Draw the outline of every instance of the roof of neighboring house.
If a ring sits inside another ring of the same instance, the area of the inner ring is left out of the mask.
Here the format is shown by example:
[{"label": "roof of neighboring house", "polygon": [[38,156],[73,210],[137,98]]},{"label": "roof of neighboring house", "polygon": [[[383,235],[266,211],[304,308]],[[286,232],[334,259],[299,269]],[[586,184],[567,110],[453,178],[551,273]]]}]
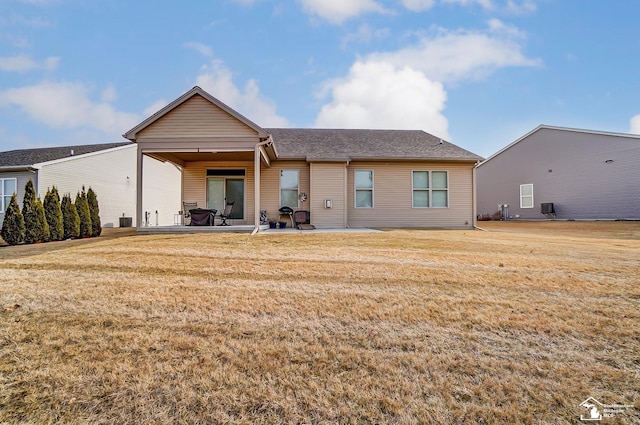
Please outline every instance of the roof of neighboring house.
[{"label": "roof of neighboring house", "polygon": [[495,157],[501,154],[515,145],[526,139],[533,134],[543,129],[579,133],[594,134],[606,136],[621,137],[631,139],[638,139],[640,142],[640,135],[634,134],[610,132],[591,130],[561,127],[542,124],[519,138],[490,156],[477,166],[480,167]]},{"label": "roof of neighboring house", "polygon": [[0,167],[29,167],[41,163],[100,151],[132,144],[131,142],[121,142],[119,143],[96,144],[57,147],[53,147],[13,150],[11,151],[0,152]]},{"label": "roof of neighboring house", "polygon": [[280,159],[294,159],[324,161],[383,160],[426,160],[479,161],[484,158],[421,130],[322,129],[267,128],[277,147]]}]

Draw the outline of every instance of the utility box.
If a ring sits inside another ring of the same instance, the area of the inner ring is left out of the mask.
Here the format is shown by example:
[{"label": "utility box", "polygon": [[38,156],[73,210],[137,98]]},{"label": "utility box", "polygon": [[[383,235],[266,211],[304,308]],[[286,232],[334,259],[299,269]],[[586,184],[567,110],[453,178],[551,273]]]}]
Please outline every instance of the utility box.
[{"label": "utility box", "polygon": [[132,227],[132,217],[126,217],[122,216],[124,217],[119,217],[119,227]]}]

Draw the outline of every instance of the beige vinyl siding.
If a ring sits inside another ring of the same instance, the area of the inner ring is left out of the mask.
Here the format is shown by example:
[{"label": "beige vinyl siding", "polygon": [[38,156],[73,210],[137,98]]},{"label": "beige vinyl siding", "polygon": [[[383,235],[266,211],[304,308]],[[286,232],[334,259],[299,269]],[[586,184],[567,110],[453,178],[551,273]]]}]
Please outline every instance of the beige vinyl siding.
[{"label": "beige vinyl siding", "polygon": [[138,134],[136,138],[163,138],[228,136],[233,137],[241,136],[256,137],[257,132],[199,95],[196,95],[170,112],[159,120],[143,130]]},{"label": "beige vinyl siding", "polygon": [[64,160],[43,165],[39,172],[38,194],[43,200],[48,189],[55,184],[61,197],[68,192],[73,200],[84,185],[87,190],[90,186],[96,193],[99,205],[101,223],[103,227],[119,227],[119,219],[123,214],[128,217],[135,217],[136,207],[136,145],[70,158]]},{"label": "beige vinyl siding", "polygon": [[[345,163],[312,163],[310,166],[310,171],[311,193],[309,198],[311,218],[311,223],[318,228],[346,228],[346,193],[347,175]],[[332,201],[332,208],[325,208],[324,201],[328,199]]]},{"label": "beige vinyl siding", "polygon": [[[299,193],[307,193],[310,199],[310,186],[309,165],[303,161],[273,161],[269,169],[263,165],[261,169],[261,210],[266,210],[270,220],[279,220],[280,196],[280,170],[285,169],[295,169],[299,170]],[[291,206],[295,209],[309,209],[309,199],[305,203],[299,202],[298,206]]]},{"label": "beige vinyl siding", "polygon": [[[470,228],[473,224],[473,164],[431,163],[400,163],[352,162],[348,168],[347,193],[348,227],[412,227],[435,228]],[[412,208],[412,171],[448,171],[449,208]],[[355,208],[354,189],[354,169],[374,170],[374,208]]]},{"label": "beige vinyl siding", "polygon": [[220,162],[212,161],[210,162],[190,162],[186,163],[183,169],[183,201],[188,202],[197,202],[199,208],[206,208],[207,204],[207,185],[206,181],[207,177],[207,169],[245,169],[245,180],[244,189],[245,193],[243,219],[232,219],[231,224],[254,224],[254,218],[255,191],[254,182],[254,162]]}]

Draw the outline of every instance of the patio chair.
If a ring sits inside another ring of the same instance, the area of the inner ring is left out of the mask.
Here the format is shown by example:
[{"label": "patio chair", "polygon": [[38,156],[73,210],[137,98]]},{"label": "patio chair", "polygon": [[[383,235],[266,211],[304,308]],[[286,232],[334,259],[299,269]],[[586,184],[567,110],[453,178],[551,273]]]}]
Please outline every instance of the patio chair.
[{"label": "patio chair", "polygon": [[293,215],[294,221],[297,229],[302,230],[312,230],[316,227],[310,224],[310,211],[306,210],[296,210]]},{"label": "patio chair", "polygon": [[225,207],[223,211],[220,213],[220,217],[222,221],[219,225],[222,226],[229,226],[229,225],[226,220],[232,218],[229,216],[231,216],[233,209],[235,201],[231,201],[233,202],[227,202]]},{"label": "patio chair", "polygon": [[[184,202],[183,200],[183,207],[184,223],[185,225],[189,225],[191,217],[190,209],[196,209],[197,207],[197,202]],[[189,222],[188,224],[187,220],[188,218]]]}]

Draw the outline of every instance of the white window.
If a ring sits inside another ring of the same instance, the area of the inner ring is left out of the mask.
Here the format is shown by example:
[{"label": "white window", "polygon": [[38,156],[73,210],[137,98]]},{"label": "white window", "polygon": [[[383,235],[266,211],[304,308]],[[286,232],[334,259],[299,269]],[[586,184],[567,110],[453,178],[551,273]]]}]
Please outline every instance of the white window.
[{"label": "white window", "polygon": [[373,208],[373,170],[355,170],[355,208]]},{"label": "white window", "polygon": [[298,208],[299,170],[289,170],[280,170],[280,207],[287,206],[293,208]]},{"label": "white window", "polygon": [[448,171],[412,171],[412,207],[417,208],[448,208]]},{"label": "white window", "polygon": [[520,187],[520,208],[534,208],[533,191],[533,184],[521,184]]},{"label": "white window", "polygon": [[5,179],[0,179],[0,211],[5,212],[10,202],[12,195],[17,192],[17,178],[7,178]]}]

